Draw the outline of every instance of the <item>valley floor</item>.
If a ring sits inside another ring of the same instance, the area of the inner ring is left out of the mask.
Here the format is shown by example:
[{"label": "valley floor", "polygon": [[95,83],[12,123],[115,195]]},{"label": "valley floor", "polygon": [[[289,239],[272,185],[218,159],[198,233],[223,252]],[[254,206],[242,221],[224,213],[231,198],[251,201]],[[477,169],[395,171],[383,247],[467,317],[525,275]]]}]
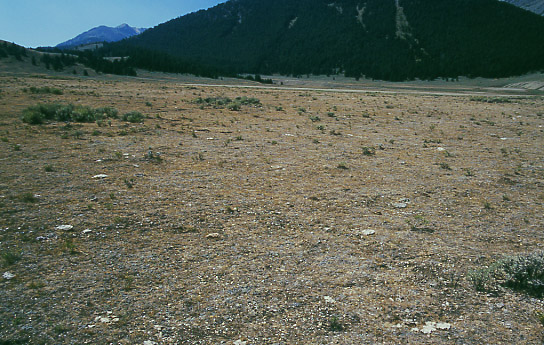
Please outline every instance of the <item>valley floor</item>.
[{"label": "valley floor", "polygon": [[[354,92],[347,86],[325,91],[322,84],[289,85],[307,89],[262,89],[249,82],[192,80],[166,75],[143,75],[139,78],[17,75],[0,73],[0,265],[0,344],[290,344],[542,344],[544,301],[515,291],[479,292],[470,281],[470,273],[504,256],[544,249],[544,97],[536,92],[481,89],[473,84],[454,91],[422,85],[416,88],[385,86]],[[146,117],[141,124],[112,119],[89,123],[49,123],[34,125],[21,122],[23,110],[41,102],[117,108],[120,115],[137,110]]]}]

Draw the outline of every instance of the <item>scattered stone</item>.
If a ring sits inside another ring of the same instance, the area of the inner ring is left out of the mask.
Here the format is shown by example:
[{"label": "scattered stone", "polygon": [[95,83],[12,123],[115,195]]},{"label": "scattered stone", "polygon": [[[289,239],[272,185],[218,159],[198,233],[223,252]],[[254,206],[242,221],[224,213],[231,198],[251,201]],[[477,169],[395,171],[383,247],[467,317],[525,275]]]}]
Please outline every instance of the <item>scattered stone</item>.
[{"label": "scattered stone", "polygon": [[447,330],[451,328],[451,324],[447,323],[443,323],[439,322],[440,323],[436,323],[436,328],[442,330]]},{"label": "scattered stone", "polygon": [[218,233],[211,233],[205,236],[207,237],[205,238],[210,239],[217,239],[221,238],[221,235]]},{"label": "scattered stone", "polygon": [[51,233],[44,236],[40,236],[36,237],[36,240],[39,241],[44,241],[52,239],[56,239],[57,237],[57,235],[53,233]]},{"label": "scattered stone", "polygon": [[406,198],[402,199],[401,199],[396,202],[391,204],[394,208],[406,208],[410,202],[410,199]]},{"label": "scattered stone", "polygon": [[[447,330],[451,328],[451,324],[439,322],[439,323],[427,321],[420,331],[425,334],[429,334],[437,330]],[[412,329],[415,330],[419,330],[416,328]]]},{"label": "scattered stone", "polygon": [[82,231],[83,234],[87,234],[92,232],[92,230],[90,229],[86,229]]},{"label": "scattered stone", "polygon": [[119,318],[114,315],[113,315],[111,311],[107,311],[107,315],[109,316],[99,316],[95,317],[94,321],[97,322],[105,323],[109,324],[114,322],[118,322],[119,320]]},{"label": "scattered stone", "polygon": [[13,279],[16,276],[10,272],[6,272],[3,274],[3,278],[9,280]]},{"label": "scattered stone", "polygon": [[376,233],[375,230],[367,229],[368,230],[363,230],[358,232],[359,234],[363,236],[367,236],[374,235]]},{"label": "scattered stone", "polygon": [[246,345],[247,343],[247,341],[244,341],[240,339],[233,342],[235,343],[232,344],[237,345]]},{"label": "scattered stone", "polygon": [[441,152],[446,150],[444,149],[446,148],[440,147],[439,148],[438,146],[437,151],[441,151]]},{"label": "scattered stone", "polygon": [[284,170],[284,168],[280,165],[272,165],[270,168],[273,170]]},{"label": "scattered stone", "polygon": [[147,340],[148,341],[144,341],[143,345],[157,345],[157,343],[153,341]]},{"label": "scattered stone", "polygon": [[104,174],[99,174],[94,176],[93,175],[93,179],[104,179],[108,177],[108,175]]},{"label": "scattered stone", "polygon": [[69,231],[73,230],[73,226],[71,225],[60,225],[55,227],[56,230]]},{"label": "scattered stone", "polygon": [[334,303],[336,302],[332,297],[328,296],[324,296],[324,298],[325,302],[330,303]]}]

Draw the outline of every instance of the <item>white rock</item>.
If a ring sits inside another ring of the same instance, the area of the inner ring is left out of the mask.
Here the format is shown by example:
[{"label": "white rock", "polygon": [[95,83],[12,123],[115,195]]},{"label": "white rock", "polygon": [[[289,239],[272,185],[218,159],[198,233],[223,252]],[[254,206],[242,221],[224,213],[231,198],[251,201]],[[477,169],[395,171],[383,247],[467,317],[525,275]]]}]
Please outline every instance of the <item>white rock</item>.
[{"label": "white rock", "polygon": [[58,227],[57,225],[55,229],[65,231],[70,231],[74,228],[73,227],[72,225],[59,225]]},{"label": "white rock", "polygon": [[334,303],[336,302],[332,297],[328,296],[324,296],[324,298],[325,302],[330,303]]},{"label": "white rock", "polygon": [[405,208],[407,207],[407,203],[401,202],[397,202],[399,203],[392,203],[391,205],[396,208]]},{"label": "white rock", "polygon": [[238,340],[237,340],[232,344],[237,345],[246,345],[247,343],[247,341],[243,341],[240,339]]},{"label": "white rock", "polygon": [[446,150],[442,147],[438,147],[437,150],[438,151],[444,151]]},{"label": "white rock", "polygon": [[153,341],[147,340],[148,341],[144,341],[143,345],[157,345],[157,343]]},{"label": "white rock", "polygon": [[447,323],[439,322],[432,322],[429,321],[421,328],[421,332],[425,334],[429,334],[434,331],[439,330],[447,330],[451,328],[451,324]]},{"label": "white rock", "polygon": [[10,272],[6,272],[3,274],[3,278],[7,279],[8,280],[12,279],[16,276]]},{"label": "white rock", "polygon": [[375,230],[367,229],[368,230],[363,230],[359,232],[361,234],[359,235],[367,236],[374,235],[376,233]]},{"label": "white rock", "polygon": [[103,179],[108,177],[108,175],[104,174],[99,174],[92,177],[94,179]]},{"label": "white rock", "polygon": [[222,236],[218,233],[211,233],[205,236],[207,237],[205,238],[210,239],[218,239]]},{"label": "white rock", "polygon": [[446,330],[451,328],[451,324],[447,323],[438,322],[440,323],[436,323],[436,327],[437,329]]},{"label": "white rock", "polygon": [[434,322],[426,322],[426,324],[421,328],[421,332],[425,334],[429,334],[434,331],[436,330],[436,323]]},{"label": "white rock", "polygon": [[83,234],[87,234],[92,232],[92,230],[90,229],[86,229],[82,231]]}]

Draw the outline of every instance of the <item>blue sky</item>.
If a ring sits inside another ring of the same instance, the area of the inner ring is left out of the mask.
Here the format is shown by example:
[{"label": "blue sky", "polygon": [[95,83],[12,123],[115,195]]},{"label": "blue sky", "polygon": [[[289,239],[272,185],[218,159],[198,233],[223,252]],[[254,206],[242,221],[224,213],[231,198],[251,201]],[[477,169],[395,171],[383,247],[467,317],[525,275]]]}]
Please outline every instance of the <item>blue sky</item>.
[{"label": "blue sky", "polygon": [[185,14],[214,6],[227,0],[83,0],[55,0],[51,1],[41,0],[0,0],[0,39],[28,47],[47,46],[54,46],[94,27],[102,25],[115,26],[125,23],[135,27],[152,27]]}]

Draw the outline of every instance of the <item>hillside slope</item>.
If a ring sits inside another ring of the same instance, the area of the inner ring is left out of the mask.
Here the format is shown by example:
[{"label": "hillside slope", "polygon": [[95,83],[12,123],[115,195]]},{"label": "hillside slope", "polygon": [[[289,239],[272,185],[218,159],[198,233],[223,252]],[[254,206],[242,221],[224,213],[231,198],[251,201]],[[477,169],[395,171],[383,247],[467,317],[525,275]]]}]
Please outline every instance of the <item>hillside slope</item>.
[{"label": "hillside slope", "polygon": [[208,10],[196,12],[170,21],[111,47],[115,54],[122,54],[135,47],[166,53],[186,60],[200,63],[236,73],[327,74],[342,72],[349,76],[396,80],[416,78],[454,77],[459,75],[493,77],[512,75],[544,68],[544,18],[507,4],[493,0],[459,0],[454,2],[447,0],[337,0],[302,0],[294,2],[287,0],[232,0]]}]

